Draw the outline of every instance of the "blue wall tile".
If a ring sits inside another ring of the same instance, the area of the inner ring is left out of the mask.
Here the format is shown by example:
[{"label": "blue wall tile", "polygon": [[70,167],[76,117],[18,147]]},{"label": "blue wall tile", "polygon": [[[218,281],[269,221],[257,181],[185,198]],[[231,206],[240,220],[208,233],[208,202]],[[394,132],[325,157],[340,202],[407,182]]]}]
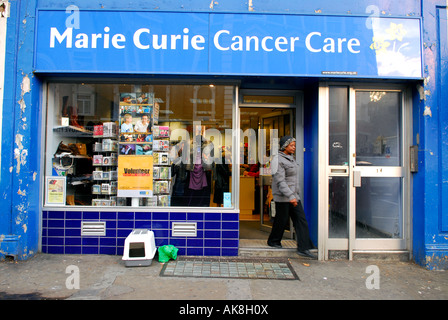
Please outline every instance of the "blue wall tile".
[{"label": "blue wall tile", "polygon": [[48,220],[48,228],[64,228],[64,220],[50,220],[52,219]]},{"label": "blue wall tile", "polygon": [[81,236],[81,232],[80,228],[66,228],[65,231],[65,236],[68,237],[79,237]]},{"label": "blue wall tile", "polygon": [[151,230],[152,228],[152,223],[151,221],[141,220],[135,220],[135,228],[138,229],[147,229]]},{"label": "blue wall tile", "polygon": [[238,230],[239,228],[239,223],[237,222],[229,222],[223,221],[222,224],[222,229],[225,230]]},{"label": "blue wall tile", "polygon": [[187,220],[190,221],[203,221],[204,219],[204,213],[191,212],[187,212]]},{"label": "blue wall tile", "polygon": [[52,254],[64,254],[64,247],[62,246],[47,246],[47,253]]},{"label": "blue wall tile", "polygon": [[114,221],[105,221],[106,223],[106,229],[112,230],[110,229],[116,229],[117,227],[117,221],[113,220]]},{"label": "blue wall tile", "polygon": [[65,217],[65,212],[63,211],[51,211],[49,212],[48,213],[48,219],[64,219]]},{"label": "blue wall tile", "polygon": [[225,221],[234,221],[238,222],[239,220],[239,214],[237,213],[222,213],[222,220]]},{"label": "blue wall tile", "polygon": [[204,256],[204,249],[202,248],[187,247],[186,250],[186,255]]},{"label": "blue wall tile", "polygon": [[82,219],[85,220],[98,220],[100,215],[99,212],[83,212]]},{"label": "blue wall tile", "polygon": [[221,249],[219,248],[204,248],[204,255],[207,256],[221,256]]},{"label": "blue wall tile", "polygon": [[228,239],[233,238],[238,239],[239,237],[239,232],[237,231],[233,231],[223,230],[222,232],[222,236],[223,240],[224,238]]},{"label": "blue wall tile", "polygon": [[222,248],[221,253],[222,256],[238,256],[238,248]]},{"label": "blue wall tile", "polygon": [[207,247],[221,247],[221,240],[219,239],[205,239],[204,242],[204,246]]},{"label": "blue wall tile", "polygon": [[100,219],[103,220],[116,220],[117,218],[117,213],[115,212],[100,212]]},{"label": "blue wall tile", "polygon": [[208,213],[204,213],[204,220],[207,221],[217,220],[221,220],[221,213],[217,212],[206,212]]},{"label": "blue wall tile", "polygon": [[65,249],[65,254],[81,254],[82,252],[82,247],[80,246],[66,246]]},{"label": "blue wall tile", "polygon": [[116,238],[105,238],[101,237],[99,240],[100,242],[100,246],[114,246],[114,248],[117,244],[117,242]]},{"label": "blue wall tile", "polygon": [[65,245],[68,246],[78,245],[79,247],[81,244],[81,237],[66,237],[65,240]]},{"label": "blue wall tile", "polygon": [[152,219],[155,220],[169,220],[169,216],[168,212],[153,212],[152,215]]},{"label": "blue wall tile", "polygon": [[229,240],[223,239],[222,242],[222,247],[231,248],[233,248],[238,247],[239,241],[240,240]]},{"label": "blue wall tile", "polygon": [[117,229],[117,238],[123,238],[123,242],[125,237],[126,238],[132,231],[132,229]]},{"label": "blue wall tile", "polygon": [[187,214],[183,212],[170,212],[170,216],[169,217],[171,221],[186,221],[187,217]]},{"label": "blue wall tile", "polygon": [[116,247],[111,247],[103,246],[105,247],[100,247],[100,252],[98,253],[102,254],[111,255],[115,255],[117,251]]},{"label": "blue wall tile", "polygon": [[[238,245],[239,227],[238,214],[211,212],[203,213],[197,212],[110,212],[50,211],[45,213],[42,223],[42,251],[49,253],[96,254],[107,254],[122,255],[126,237],[131,233],[134,228],[144,228],[154,231],[156,246],[158,247],[169,244],[176,246],[179,250],[177,255],[211,255],[215,256],[226,255],[234,256],[238,254]],[[171,237],[171,221],[190,221],[197,222],[197,237]],[[81,236],[80,232],[81,220],[91,220],[106,221],[106,236]]]},{"label": "blue wall tile", "polygon": [[67,220],[68,219],[76,219],[81,220],[82,216],[82,212],[76,211],[67,211],[65,216]]},{"label": "blue wall tile", "polygon": [[99,242],[99,238],[97,237],[82,237],[82,245],[85,246],[98,246]]},{"label": "blue wall tile", "polygon": [[185,247],[187,242],[186,238],[181,238],[171,237],[170,240],[170,244],[174,245],[176,247]]},{"label": "blue wall tile", "polygon": [[64,238],[62,237],[48,237],[47,240],[47,244],[50,246],[64,246]]},{"label": "blue wall tile", "polygon": [[187,247],[203,247],[204,245],[204,240],[202,239],[191,238],[187,238]]},{"label": "blue wall tile", "polygon": [[179,249],[177,254],[179,255],[177,256],[181,256],[186,255],[186,248],[184,247],[179,247],[178,249]]},{"label": "blue wall tile", "polygon": [[99,253],[99,249],[98,247],[84,246],[82,248],[82,254],[97,254]]},{"label": "blue wall tile", "polygon": [[152,215],[151,212],[135,212],[135,220],[150,220],[152,219]]},{"label": "blue wall tile", "polygon": [[120,229],[133,229],[134,227],[134,221],[132,220],[118,220],[117,224],[117,228]]},{"label": "blue wall tile", "polygon": [[221,238],[221,231],[205,230],[204,233],[204,237],[207,238]]},{"label": "blue wall tile", "polygon": [[80,228],[81,226],[81,221],[79,220],[65,220],[65,227],[68,228]]},{"label": "blue wall tile", "polygon": [[47,236],[50,237],[63,237],[64,235],[64,229],[53,228],[49,228],[48,230],[47,228]]},{"label": "blue wall tile", "polygon": [[167,221],[161,221],[163,220],[158,221],[154,220],[152,223],[152,228],[153,230],[162,229],[168,229],[169,227],[169,222]]},{"label": "blue wall tile", "polygon": [[206,221],[204,224],[204,229],[208,230],[213,229],[221,229],[221,222],[219,221]]},{"label": "blue wall tile", "polygon": [[117,219],[120,220],[134,220],[134,212],[118,212]]}]

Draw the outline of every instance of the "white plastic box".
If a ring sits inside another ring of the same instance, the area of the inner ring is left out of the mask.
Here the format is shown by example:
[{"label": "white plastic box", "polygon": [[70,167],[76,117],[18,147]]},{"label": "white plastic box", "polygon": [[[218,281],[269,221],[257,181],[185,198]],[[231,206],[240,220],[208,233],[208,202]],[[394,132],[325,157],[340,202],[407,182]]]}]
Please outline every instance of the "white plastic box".
[{"label": "white plastic box", "polygon": [[125,267],[140,266],[147,266],[151,265],[151,264],[156,252],[155,241],[153,232],[147,229],[134,229],[125,240],[123,256],[122,260],[125,260]]}]

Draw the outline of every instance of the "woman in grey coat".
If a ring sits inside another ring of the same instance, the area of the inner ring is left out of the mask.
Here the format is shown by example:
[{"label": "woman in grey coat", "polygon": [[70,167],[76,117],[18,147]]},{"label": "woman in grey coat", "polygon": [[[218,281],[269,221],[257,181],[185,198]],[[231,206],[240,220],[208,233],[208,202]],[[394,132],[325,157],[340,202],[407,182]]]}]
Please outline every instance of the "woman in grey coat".
[{"label": "woman in grey coat", "polygon": [[285,136],[280,139],[280,152],[273,158],[272,169],[273,174],[272,183],[272,192],[275,204],[276,214],[271,233],[268,239],[268,245],[272,247],[281,248],[281,241],[289,216],[293,223],[295,229],[297,242],[297,250],[299,255],[315,259],[317,258],[308,250],[315,248],[310,238],[309,233],[308,225],[300,198],[299,191],[299,175],[298,165],[293,156],[296,147],[295,139],[290,136]]}]

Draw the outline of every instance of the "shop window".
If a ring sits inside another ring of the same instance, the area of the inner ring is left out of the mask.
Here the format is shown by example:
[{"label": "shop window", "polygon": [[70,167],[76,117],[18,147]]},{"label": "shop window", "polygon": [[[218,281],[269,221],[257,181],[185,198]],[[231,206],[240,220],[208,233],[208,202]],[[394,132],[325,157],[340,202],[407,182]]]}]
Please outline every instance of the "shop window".
[{"label": "shop window", "polygon": [[78,111],[78,115],[90,115],[88,116],[94,115],[94,97],[93,95],[85,94],[78,94],[76,99],[77,103]]},{"label": "shop window", "polygon": [[167,85],[50,83],[48,87],[45,174],[52,177],[65,177],[65,190],[58,190],[49,185],[45,186],[45,193],[53,192],[52,198],[57,203],[73,206],[194,207],[233,207],[231,192],[232,143],[234,87],[222,85]]}]

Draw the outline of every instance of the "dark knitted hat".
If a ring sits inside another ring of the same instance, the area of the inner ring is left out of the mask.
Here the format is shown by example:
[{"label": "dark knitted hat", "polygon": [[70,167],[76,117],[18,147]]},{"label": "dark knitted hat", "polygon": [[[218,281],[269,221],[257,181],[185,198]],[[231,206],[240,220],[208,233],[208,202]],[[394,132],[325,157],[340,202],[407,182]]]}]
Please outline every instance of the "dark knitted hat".
[{"label": "dark knitted hat", "polygon": [[284,137],[280,138],[279,148],[281,152],[282,151],[286,149],[286,148],[290,143],[295,141],[295,139],[291,136],[282,136]]}]

